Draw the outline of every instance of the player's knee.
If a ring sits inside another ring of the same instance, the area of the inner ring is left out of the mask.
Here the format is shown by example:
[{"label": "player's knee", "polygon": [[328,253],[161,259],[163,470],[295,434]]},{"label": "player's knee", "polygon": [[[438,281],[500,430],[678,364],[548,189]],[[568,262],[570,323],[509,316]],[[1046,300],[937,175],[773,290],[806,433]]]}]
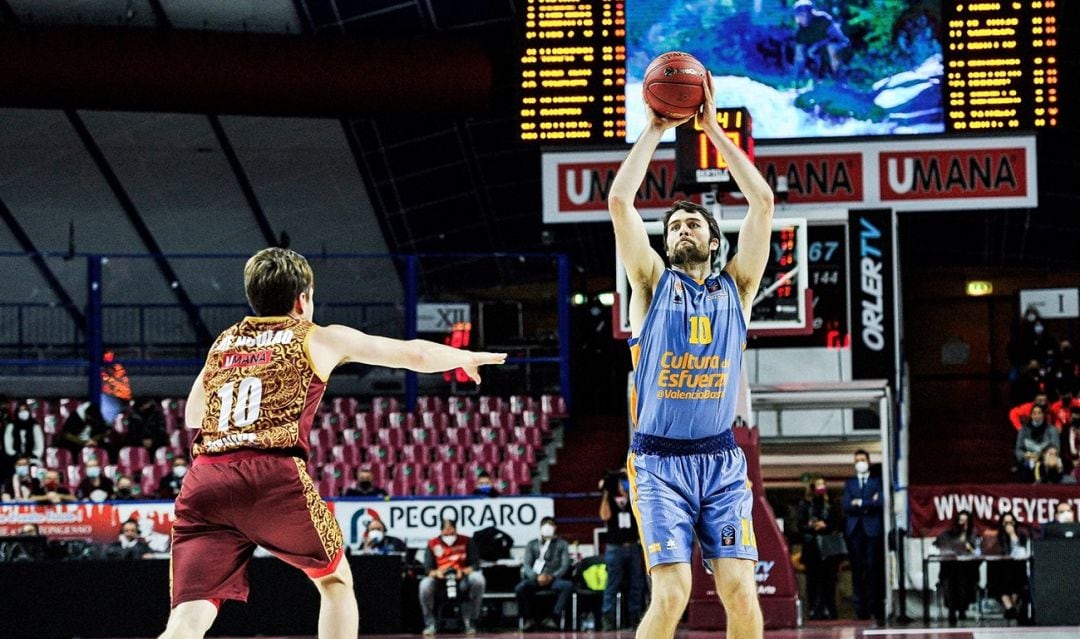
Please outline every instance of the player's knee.
[{"label": "player's knee", "polygon": [[652,604],[658,607],[664,612],[670,615],[680,614],[685,608],[689,600],[690,590],[689,586],[685,587],[681,584],[673,584],[662,589],[654,589],[652,596]]},{"label": "player's knee", "polygon": [[353,589],[353,579],[350,566],[346,560],[342,558],[333,572],[325,576],[315,580],[317,587],[324,596],[337,596],[352,593]]},{"label": "player's knee", "polygon": [[751,579],[728,579],[718,586],[718,594],[726,609],[732,612],[738,612],[742,613],[752,611],[757,605],[756,583]]}]

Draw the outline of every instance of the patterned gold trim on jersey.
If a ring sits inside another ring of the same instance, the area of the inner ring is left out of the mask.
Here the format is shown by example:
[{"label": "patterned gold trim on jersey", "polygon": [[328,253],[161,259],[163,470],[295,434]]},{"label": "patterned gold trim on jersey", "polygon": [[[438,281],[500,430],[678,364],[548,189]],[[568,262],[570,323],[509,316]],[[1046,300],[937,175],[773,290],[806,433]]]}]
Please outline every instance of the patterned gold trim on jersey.
[{"label": "patterned gold trim on jersey", "polygon": [[305,462],[296,457],[292,458],[295,463],[313,525],[327,555],[328,560],[333,560],[339,550],[343,548],[343,535],[340,527],[336,519],[320,496],[310,476],[307,471]]},{"label": "patterned gold trim on jersey", "polygon": [[[307,442],[300,442],[300,421],[307,407],[313,383],[324,384],[311,365],[305,344],[314,324],[306,320],[287,317],[248,317],[224,331],[215,342],[207,358],[203,378],[206,400],[206,409],[201,428],[201,438],[192,448],[193,455],[222,453],[245,448],[262,449],[303,447]],[[251,378],[257,378],[260,391],[255,422],[241,426],[236,425],[235,413],[252,407],[236,405],[250,400],[251,393],[241,398],[239,389]],[[218,430],[226,387],[233,391],[227,399],[230,415],[225,419],[226,429]],[[237,360],[257,350],[268,355],[250,361],[250,365],[236,364]]]},{"label": "patterned gold trim on jersey", "polygon": [[315,375],[324,383],[328,381],[330,375],[324,375],[317,367],[311,354],[310,345],[310,340],[318,326],[313,324],[311,329],[308,332],[303,342],[303,349],[308,363]]}]

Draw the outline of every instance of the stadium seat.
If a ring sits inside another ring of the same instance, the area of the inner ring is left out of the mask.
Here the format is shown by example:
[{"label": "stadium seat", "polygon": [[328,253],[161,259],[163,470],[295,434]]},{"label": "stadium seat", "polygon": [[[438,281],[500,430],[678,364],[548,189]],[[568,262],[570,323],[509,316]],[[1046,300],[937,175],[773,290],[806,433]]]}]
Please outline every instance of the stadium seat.
[{"label": "stadium seat", "polygon": [[496,445],[490,442],[483,442],[485,443],[474,444],[469,447],[470,461],[477,463],[492,463],[498,461],[499,454]]},{"label": "stadium seat", "polygon": [[148,451],[144,448],[140,446],[125,446],[120,449],[118,455],[118,465],[127,472],[136,472],[140,469],[150,466],[150,457]]},{"label": "stadium seat", "polygon": [[498,478],[510,481],[520,484],[527,484],[531,482],[532,478],[532,473],[530,465],[526,462],[522,460],[508,460],[499,465]]},{"label": "stadium seat", "polygon": [[534,410],[534,402],[532,397],[521,395],[511,395],[508,399],[508,404],[509,412],[513,414],[519,415],[527,411]]},{"label": "stadium seat", "polygon": [[73,455],[68,449],[55,447],[47,447],[45,450],[45,456],[44,461],[47,468],[52,469],[63,470],[74,463]]},{"label": "stadium seat", "polygon": [[409,464],[421,469],[429,463],[429,448],[422,444],[409,444],[399,447],[399,461],[405,464]]},{"label": "stadium seat", "polygon": [[475,430],[482,426],[482,419],[480,415],[475,413],[455,413],[451,414],[451,427],[464,428],[471,430]]},{"label": "stadium seat", "polygon": [[450,463],[456,463],[458,464],[466,462],[465,446],[460,446],[447,444],[438,446],[434,448],[434,457],[435,463],[441,462]]},{"label": "stadium seat", "polygon": [[366,447],[373,443],[369,431],[351,428],[342,430],[340,438],[342,443],[346,445],[350,445]]},{"label": "stadium seat", "polygon": [[448,414],[441,412],[425,411],[420,413],[419,427],[425,428],[436,433],[440,433],[449,427],[450,421]]},{"label": "stadium seat", "polygon": [[96,459],[101,466],[110,464],[110,458],[107,449],[99,447],[84,446],[79,452],[78,457],[79,464],[84,464],[91,459]]},{"label": "stadium seat", "polygon": [[309,438],[309,442],[312,448],[317,448],[323,451],[329,451],[336,443],[336,434],[332,431],[320,428],[315,428],[310,431]]},{"label": "stadium seat", "polygon": [[396,429],[404,429],[408,430],[415,427],[415,414],[396,411],[387,414],[387,424],[389,428]]},{"label": "stadium seat", "polygon": [[344,461],[334,461],[322,465],[320,469],[320,477],[324,478],[331,477],[338,481],[339,487],[350,481],[354,474],[353,469],[353,465]]},{"label": "stadium seat", "polygon": [[68,466],[64,470],[64,479],[66,484],[70,489],[73,494],[76,493],[76,489],[83,479],[83,467],[79,464],[73,464]]},{"label": "stadium seat", "polygon": [[371,432],[375,427],[375,421],[373,415],[369,412],[358,412],[354,417],[354,427],[359,430],[362,430],[366,432]]},{"label": "stadium seat", "polygon": [[529,427],[535,427],[539,428],[542,434],[550,433],[551,429],[550,422],[548,415],[543,413],[532,411],[526,411],[522,416],[524,426]]},{"label": "stadium seat", "polygon": [[471,495],[475,487],[475,478],[470,473],[466,473],[466,476],[453,482],[452,487],[452,494],[459,495]]},{"label": "stadium seat", "polygon": [[383,444],[374,444],[366,448],[365,463],[372,464],[391,465],[395,462],[394,458],[393,451],[390,447]]},{"label": "stadium seat", "polygon": [[457,446],[470,446],[473,442],[472,431],[466,428],[452,427],[447,429],[443,433],[445,442],[450,445]]},{"label": "stadium seat", "polygon": [[504,460],[520,460],[532,465],[536,465],[535,449],[527,444],[515,443],[517,444],[511,444],[504,449],[505,453]]},{"label": "stadium seat", "polygon": [[408,438],[412,443],[430,446],[436,443],[438,438],[436,437],[437,431],[420,426],[409,429]]},{"label": "stadium seat", "polygon": [[434,413],[442,413],[446,412],[446,405],[443,399],[438,396],[430,396],[425,395],[417,397],[416,406],[416,412],[421,413],[427,412]]},{"label": "stadium seat", "polygon": [[506,446],[508,440],[506,430],[499,428],[487,427],[483,427],[478,430],[479,443],[490,443],[494,444],[500,448]]},{"label": "stadium seat", "polygon": [[377,422],[382,422],[386,415],[392,412],[396,412],[400,410],[398,399],[391,397],[386,397],[378,396],[372,398],[371,411]]},{"label": "stadium seat", "polygon": [[331,475],[321,477],[316,483],[316,485],[319,495],[325,498],[339,496],[342,491],[343,481]]},{"label": "stadium seat", "polygon": [[358,403],[355,398],[337,397],[331,401],[332,411],[343,416],[346,420],[351,421],[358,411]]},{"label": "stadium seat", "polygon": [[567,408],[564,398],[558,395],[545,394],[540,396],[541,412],[552,417],[562,418],[568,416]]},{"label": "stadium seat", "polygon": [[492,412],[486,414],[487,424],[493,428],[509,430],[515,426],[523,425],[523,421],[520,415],[516,415],[509,412]]},{"label": "stadium seat", "polygon": [[351,466],[356,466],[362,464],[362,451],[360,447],[350,444],[336,444],[330,450],[330,459],[332,463],[345,463]]},{"label": "stadium seat", "polygon": [[495,396],[482,395],[477,398],[477,411],[481,413],[500,412],[504,410],[503,401],[501,397]]},{"label": "stadium seat", "polygon": [[117,465],[107,465],[102,467],[102,476],[106,477],[111,480],[115,482],[118,475],[121,474]]},{"label": "stadium seat", "polygon": [[139,472],[129,472],[128,474],[136,475],[138,480],[141,491],[140,498],[147,499],[151,499],[157,497],[158,486],[161,480],[164,475],[157,466],[151,465],[146,465],[136,470]]},{"label": "stadium seat", "polygon": [[451,485],[453,481],[457,480],[461,475],[460,466],[456,461],[434,461],[427,466],[427,477],[430,479],[439,479],[447,486]]},{"label": "stadium seat", "polygon": [[536,427],[521,426],[513,428],[513,437],[512,441],[516,443],[526,444],[534,448],[543,448],[543,438],[541,430]]},{"label": "stadium seat", "polygon": [[388,446],[397,449],[405,444],[405,431],[399,428],[380,428],[375,433],[375,439],[376,443]]}]

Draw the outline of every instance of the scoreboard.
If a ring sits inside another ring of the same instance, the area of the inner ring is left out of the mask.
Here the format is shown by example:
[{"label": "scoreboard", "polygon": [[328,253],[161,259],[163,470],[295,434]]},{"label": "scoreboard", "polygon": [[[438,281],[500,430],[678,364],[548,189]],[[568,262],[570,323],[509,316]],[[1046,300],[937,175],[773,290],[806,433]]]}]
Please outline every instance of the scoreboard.
[{"label": "scoreboard", "polygon": [[[940,98],[925,108],[935,109],[946,133],[1000,132],[1058,126],[1059,120],[1059,37],[1063,0],[942,0],[928,4],[907,0],[920,11],[930,11],[924,28],[940,51],[940,75],[931,79],[894,77],[893,82],[905,81]],[[541,144],[623,144],[627,139],[627,105],[628,75],[628,59],[641,63],[633,47],[641,45],[628,34],[628,12],[649,10],[663,14],[672,3],[661,0],[523,0],[521,14],[519,60],[519,137],[523,141]],[[698,43],[712,51],[727,34],[715,33],[716,42]],[[785,73],[790,61],[777,54],[778,73]],[[777,33],[778,42],[791,37],[782,30],[795,27],[793,19]],[[748,0],[732,0],[735,7],[758,6]],[[909,87],[900,87],[892,96],[898,100]],[[905,114],[918,118],[918,106]],[[718,105],[732,108],[749,102]],[[927,132],[909,128],[904,134]],[[765,114],[750,113],[761,121]],[[821,137],[817,132],[800,137]]]},{"label": "scoreboard", "polygon": [[945,18],[947,26],[945,95],[946,121],[949,131],[997,131],[1057,126],[1059,118],[1058,89],[1058,0],[946,0]]},{"label": "scoreboard", "polygon": [[555,143],[566,141],[608,142],[624,140],[626,135],[625,108],[626,43],[624,1],[604,1],[527,0],[524,9],[523,49],[520,62],[521,73],[520,136],[522,140]]}]

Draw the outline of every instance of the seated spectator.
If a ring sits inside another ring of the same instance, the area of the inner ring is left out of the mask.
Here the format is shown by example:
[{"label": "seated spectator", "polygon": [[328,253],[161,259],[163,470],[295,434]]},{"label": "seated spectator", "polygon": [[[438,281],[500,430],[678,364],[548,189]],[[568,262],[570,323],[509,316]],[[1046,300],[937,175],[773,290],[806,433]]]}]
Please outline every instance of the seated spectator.
[{"label": "seated spectator", "polygon": [[1014,452],[1017,476],[1021,482],[1030,483],[1034,481],[1034,470],[1044,450],[1051,445],[1060,450],[1060,437],[1057,429],[1047,426],[1044,409],[1037,404],[1032,407],[1029,422],[1018,432]]},{"label": "seated spectator", "polygon": [[1075,395],[1075,391],[1080,385],[1080,363],[1077,359],[1075,351],[1070,340],[1062,339],[1059,345],[1059,349],[1051,368],[1050,375],[1058,389],[1069,389]]},{"label": "seated spectator", "polygon": [[1040,393],[1034,396],[1033,401],[1021,404],[1010,410],[1009,418],[1015,430],[1019,431],[1023,427],[1024,423],[1030,421],[1031,413],[1032,409],[1036,406],[1041,407],[1044,415],[1048,422],[1054,425],[1059,431],[1061,428],[1061,424],[1053,422],[1055,414],[1049,411],[1049,405],[1047,393]]},{"label": "seated spectator", "polygon": [[[1018,561],[987,561],[987,590],[989,596],[999,600],[1003,606],[1005,619],[1016,619],[1022,616],[1024,594],[1027,588],[1027,573],[1025,563]],[[1018,525],[1014,515],[1009,511],[1000,516],[995,534],[988,534],[983,541],[983,554],[989,556],[1006,556],[1021,560],[1027,557],[1028,536]]]},{"label": "seated spectator", "polygon": [[357,482],[355,486],[351,486],[345,489],[342,496],[351,497],[382,498],[387,497],[388,493],[384,488],[375,485],[373,481],[373,475],[369,467],[362,466],[357,469]]},{"label": "seated spectator", "polygon": [[[939,575],[947,608],[949,624],[955,624],[958,619],[967,619],[966,610],[976,599],[976,587],[978,583],[979,565],[974,562],[958,562],[942,561]],[[941,534],[934,543],[943,554],[962,556],[971,555],[980,542],[975,536],[974,525],[970,512],[965,510],[958,513],[950,529]]]},{"label": "seated spectator", "polygon": [[26,523],[21,526],[19,531],[19,535],[24,536],[41,536],[40,530],[37,524],[31,523]]},{"label": "seated spectator", "polygon": [[478,496],[492,497],[493,498],[501,495],[495,486],[491,476],[487,471],[481,471],[477,476],[475,486],[472,494]]},{"label": "seated spectator", "polygon": [[1055,521],[1058,523],[1073,523],[1075,519],[1073,508],[1068,502],[1059,502],[1056,507],[1055,512]]},{"label": "seated spectator", "polygon": [[1058,447],[1052,445],[1045,448],[1039,460],[1036,464],[1033,471],[1035,483],[1068,484],[1072,484],[1076,483],[1075,478],[1065,472],[1063,462],[1060,456]]},{"label": "seated spectator", "polygon": [[35,502],[57,504],[64,502],[76,501],[76,498],[69,487],[63,483],[60,472],[56,470],[51,469],[47,470],[38,490],[30,496]]},{"label": "seated spectator", "polygon": [[374,518],[368,523],[365,533],[363,542],[358,554],[377,555],[384,555],[396,553],[405,553],[406,545],[403,540],[386,534],[385,524],[379,518]]},{"label": "seated spectator", "polygon": [[1072,474],[1075,479],[1080,480],[1080,407],[1074,406],[1070,412],[1070,420],[1061,432],[1062,455],[1066,471]]},{"label": "seated spectator", "polygon": [[139,499],[137,488],[133,477],[125,474],[117,477],[115,484],[115,490],[113,499],[118,500],[134,500]]},{"label": "seated spectator", "polygon": [[28,501],[33,499],[33,495],[41,491],[40,481],[33,476],[31,462],[28,457],[21,457],[15,460],[13,473],[0,489],[0,500],[7,502],[14,501]]},{"label": "seated spectator", "polygon": [[1080,408],[1080,400],[1076,399],[1070,390],[1065,390],[1061,392],[1058,400],[1049,404],[1047,412],[1047,417],[1049,422],[1057,427],[1059,431],[1069,424],[1071,413],[1073,408]]},{"label": "seated spectator", "polygon": [[56,441],[55,446],[66,448],[76,454],[85,446],[104,446],[109,432],[109,428],[102,418],[99,408],[89,402],[83,402],[68,416]]},{"label": "seated spectator", "polygon": [[84,477],[77,488],[76,495],[79,499],[100,502],[112,499],[114,494],[114,485],[112,480],[102,474],[102,468],[96,458],[91,458],[84,464]]},{"label": "seated spectator", "polygon": [[43,427],[33,418],[28,402],[20,402],[17,407],[14,416],[3,425],[3,443],[4,463],[0,465],[4,470],[5,474],[11,469],[15,460],[21,457],[25,457],[40,465],[45,449],[45,439]]},{"label": "seated spectator", "polygon": [[153,553],[148,544],[140,537],[138,521],[129,519],[122,524],[118,541],[110,545],[106,550],[106,556],[111,559],[140,559],[152,557]]},{"label": "seated spectator", "polygon": [[145,447],[149,452],[168,444],[168,433],[166,427],[164,414],[159,403],[152,399],[141,399],[134,407],[127,420],[127,445]]},{"label": "seated spectator", "polygon": [[526,547],[522,568],[522,579],[515,588],[518,605],[519,615],[523,621],[523,629],[527,631],[534,629],[536,625],[533,603],[537,593],[543,590],[553,591],[557,597],[551,616],[543,619],[540,623],[542,629],[559,630],[566,607],[574,590],[574,583],[565,577],[570,573],[571,564],[567,542],[556,535],[556,523],[553,517],[544,517],[541,522],[539,539],[530,540]]},{"label": "seated spectator", "polygon": [[177,457],[173,459],[171,472],[162,477],[158,485],[157,496],[164,499],[175,499],[180,491],[183,479],[186,475],[188,470],[187,460],[182,457]]},{"label": "seated spectator", "polygon": [[437,589],[442,588],[449,599],[460,599],[465,634],[472,635],[476,633],[475,623],[480,611],[486,583],[479,566],[480,562],[478,550],[474,541],[468,537],[457,533],[456,522],[445,518],[442,522],[441,535],[429,541],[425,554],[424,564],[427,575],[420,581],[419,594],[424,623],[423,636],[434,636],[437,631],[437,620],[435,614],[435,598]]}]

